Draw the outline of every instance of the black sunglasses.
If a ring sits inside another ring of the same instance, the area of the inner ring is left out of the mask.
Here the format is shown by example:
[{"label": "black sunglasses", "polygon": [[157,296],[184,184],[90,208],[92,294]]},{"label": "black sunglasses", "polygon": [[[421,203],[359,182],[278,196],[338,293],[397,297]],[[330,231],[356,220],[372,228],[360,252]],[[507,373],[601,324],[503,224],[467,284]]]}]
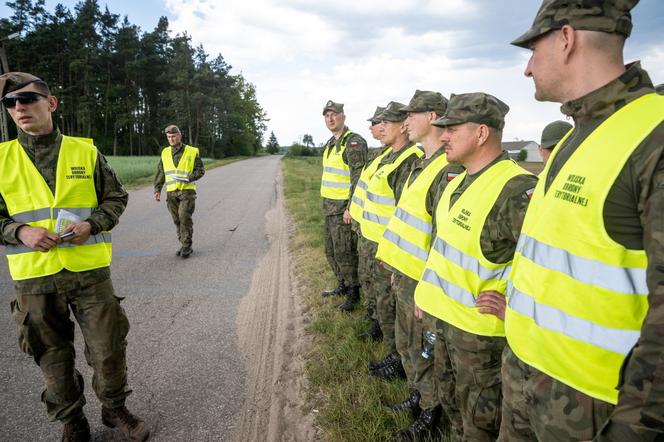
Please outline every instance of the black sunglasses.
[{"label": "black sunglasses", "polygon": [[37,92],[20,92],[10,96],[5,96],[1,101],[4,106],[9,109],[15,107],[17,101],[23,105],[27,105],[35,102],[48,96]]}]

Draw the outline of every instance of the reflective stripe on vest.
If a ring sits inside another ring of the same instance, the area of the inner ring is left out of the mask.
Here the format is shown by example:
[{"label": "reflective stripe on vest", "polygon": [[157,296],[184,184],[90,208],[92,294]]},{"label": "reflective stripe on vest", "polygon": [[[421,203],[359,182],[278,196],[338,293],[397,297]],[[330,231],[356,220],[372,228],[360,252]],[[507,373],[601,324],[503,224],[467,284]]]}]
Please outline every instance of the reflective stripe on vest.
[{"label": "reflective stripe on vest", "polygon": [[163,148],[161,156],[163,166],[166,180],[165,183],[167,192],[179,190],[196,190],[196,182],[185,182],[179,181],[175,178],[188,178],[189,174],[193,172],[196,158],[199,154],[199,149],[195,147],[184,145],[184,151],[177,165],[174,164],[172,150],[171,146]]},{"label": "reflective stripe on vest", "polygon": [[507,182],[517,176],[529,173],[511,160],[504,160],[496,163],[486,170],[468,187],[454,204],[450,207],[451,198],[454,192],[462,183],[466,173],[462,174],[451,181],[444,191],[436,210],[436,225],[437,235],[431,248],[422,278],[415,291],[415,300],[418,306],[430,314],[454,326],[470,333],[486,336],[504,336],[504,322],[493,315],[479,313],[475,305],[476,296],[483,291],[492,290],[505,294],[506,286],[506,279],[511,263],[494,263],[485,258],[481,250],[480,239],[487,218]]},{"label": "reflective stripe on vest", "polygon": [[346,142],[348,138],[352,133],[349,129],[342,136],[339,151],[334,145],[326,147],[323,156],[323,171],[321,179],[321,197],[336,200],[348,200],[350,196],[351,183],[350,168],[343,159],[343,155],[346,149]]},{"label": "reflective stripe on vest", "polygon": [[[614,241],[605,230],[603,213],[607,196],[628,160],[641,143],[664,119],[664,97],[649,93],[626,105],[611,116],[588,136],[564,165],[545,194],[543,179],[536,187],[526,217],[514,260],[506,314],[506,334],[514,353],[525,362],[552,377],[592,397],[615,404],[618,398],[619,371],[627,355],[639,338],[642,324],[648,309],[646,277],[647,258],[644,250],[631,250]],[[597,158],[601,158],[601,167],[597,167]]]},{"label": "reflective stripe on vest", "polygon": [[[7,206],[9,216],[15,221],[42,228],[54,233],[59,210],[66,210],[86,219],[97,206],[97,200],[93,177],[97,158],[97,151],[91,140],[87,139],[63,136],[59,154],[56,175],[56,187],[54,195],[17,140],[0,144],[0,167],[3,178],[0,182],[0,192]],[[20,280],[45,276],[57,273],[63,269],[77,272],[110,266],[112,253],[110,234],[103,232],[92,237],[83,245],[76,245],[68,242],[60,244],[46,252],[37,252],[22,245],[6,247],[6,253],[11,275],[14,280]]]},{"label": "reflective stripe on vest", "polygon": [[431,235],[433,230],[432,217],[427,211],[426,206],[427,195],[434,181],[448,164],[445,153],[443,153],[430,162],[411,183],[409,178],[403,190],[398,204],[379,243],[376,258],[384,262],[414,280],[419,280],[423,272],[431,244]]},{"label": "reflective stripe on vest", "polygon": [[419,157],[423,155],[422,149],[415,145],[411,145],[403,148],[393,162],[389,164],[383,164],[373,175],[369,181],[364,202],[364,208],[360,225],[362,236],[367,239],[376,243],[379,242],[395,209],[396,201],[393,189],[390,186],[388,180],[389,175],[400,167],[402,163],[412,155]]},{"label": "reflective stripe on vest", "polygon": [[376,171],[382,158],[391,152],[391,147],[386,147],[380,154],[364,167],[361,174],[352,196],[349,211],[351,216],[356,222],[361,223],[368,182]]}]

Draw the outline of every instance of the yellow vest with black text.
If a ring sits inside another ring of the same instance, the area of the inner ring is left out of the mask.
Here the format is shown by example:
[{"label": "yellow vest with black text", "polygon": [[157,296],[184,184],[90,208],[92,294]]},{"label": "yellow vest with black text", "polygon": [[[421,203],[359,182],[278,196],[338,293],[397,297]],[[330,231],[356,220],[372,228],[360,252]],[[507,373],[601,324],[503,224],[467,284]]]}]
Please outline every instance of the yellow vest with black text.
[{"label": "yellow vest with black text", "polygon": [[423,154],[421,149],[415,145],[411,145],[403,148],[403,150],[393,163],[382,165],[371,178],[367,187],[364,208],[360,224],[361,228],[361,233],[364,238],[377,243],[379,242],[396,207],[396,201],[394,191],[390,186],[388,180],[388,175],[398,169],[403,162],[412,155],[416,155],[420,158]]},{"label": "yellow vest with black text", "polygon": [[[98,152],[91,139],[63,136],[58,159],[56,174],[56,189],[54,195],[37,169],[17,140],[7,142],[0,144],[0,168],[1,172],[0,191],[8,210],[9,217],[16,222],[44,228],[55,233],[56,220],[60,209],[65,209],[86,220],[98,205],[93,176]],[[65,269],[75,272],[90,270],[110,266],[112,253],[110,232],[103,232],[91,236],[85,244],[79,246],[68,242],[62,243],[46,252],[35,251],[23,245],[9,245],[5,247],[10,273],[14,281],[51,275]]]},{"label": "yellow vest with black text", "polygon": [[405,185],[395,211],[389,222],[383,235],[379,242],[376,258],[386,263],[395,269],[415,280],[419,280],[425,267],[431,245],[432,225],[432,217],[426,209],[426,198],[433,182],[443,168],[448,165],[446,154],[441,154],[422,170],[413,182]]},{"label": "yellow vest with black text", "polygon": [[375,158],[369,164],[364,167],[352,196],[349,211],[351,216],[356,222],[361,223],[364,205],[365,205],[366,191],[369,181],[378,168],[379,165],[382,158],[391,152],[391,148],[389,146],[383,149],[385,150]]},{"label": "yellow vest with black text", "polygon": [[350,197],[351,179],[349,166],[343,159],[343,154],[346,149],[346,141],[352,133],[349,129],[342,135],[341,139],[340,148],[337,150],[335,145],[325,147],[323,155],[323,171],[321,179],[321,197],[336,200],[348,200]]},{"label": "yellow vest with black text", "polygon": [[618,401],[619,372],[625,358],[639,339],[643,321],[648,309],[648,288],[646,282],[647,257],[644,250],[630,250],[613,240],[605,229],[603,212],[608,193],[635,149],[664,119],[664,96],[649,94],[632,101],[612,115],[587,137],[564,165],[545,194],[543,180],[537,185],[527,212],[514,261],[507,294],[506,331],[509,344],[514,352],[521,360],[565,384],[592,397],[614,404]]},{"label": "yellow vest with black text", "polygon": [[172,150],[171,146],[165,147],[162,151],[161,156],[164,173],[166,178],[165,183],[167,192],[179,190],[195,190],[196,186],[195,182],[179,182],[177,178],[188,178],[189,174],[193,172],[196,157],[200,154],[198,148],[185,145],[183,153],[179,161],[177,166],[174,164]]},{"label": "yellow vest with black text", "polygon": [[415,302],[424,311],[466,332],[484,336],[504,336],[504,322],[493,315],[480,313],[474,305],[479,292],[490,290],[505,294],[510,263],[494,263],[486,259],[481,249],[480,238],[487,218],[507,182],[516,176],[529,173],[511,160],[504,160],[496,163],[478,177],[463,193],[450,208],[451,197],[466,175],[466,171],[450,182],[444,191],[436,210],[436,237],[432,245],[424,271],[415,291]]}]

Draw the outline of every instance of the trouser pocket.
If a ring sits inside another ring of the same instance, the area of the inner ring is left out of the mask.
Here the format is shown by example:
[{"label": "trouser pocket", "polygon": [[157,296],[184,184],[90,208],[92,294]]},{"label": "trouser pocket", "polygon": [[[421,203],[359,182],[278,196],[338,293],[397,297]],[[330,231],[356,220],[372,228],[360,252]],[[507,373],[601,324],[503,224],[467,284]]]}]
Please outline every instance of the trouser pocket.
[{"label": "trouser pocket", "polygon": [[476,384],[469,396],[469,407],[472,411],[472,421],[476,427],[492,432],[497,432],[500,426],[502,394],[501,387],[501,379],[500,364],[496,367],[473,370],[473,374]]},{"label": "trouser pocket", "polygon": [[32,331],[30,330],[28,312],[21,311],[18,303],[15,299],[10,302],[12,316],[16,322],[19,348],[25,353],[32,356],[35,356],[37,350]]}]

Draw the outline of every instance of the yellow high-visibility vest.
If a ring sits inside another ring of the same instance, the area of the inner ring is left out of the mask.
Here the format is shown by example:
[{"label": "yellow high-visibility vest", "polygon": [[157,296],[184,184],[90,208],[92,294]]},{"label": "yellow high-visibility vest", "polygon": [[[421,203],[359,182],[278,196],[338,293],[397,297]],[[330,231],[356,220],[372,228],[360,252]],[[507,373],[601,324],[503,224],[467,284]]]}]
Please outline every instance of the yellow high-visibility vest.
[{"label": "yellow high-visibility vest", "polygon": [[362,236],[367,239],[376,243],[379,242],[396,207],[396,201],[394,191],[390,186],[387,179],[390,173],[394,171],[408,158],[412,155],[420,157],[424,154],[418,146],[414,144],[403,148],[403,152],[399,155],[393,163],[383,165],[374,173],[369,182],[367,187],[364,208],[360,224]]},{"label": "yellow high-visibility vest", "polygon": [[172,149],[170,146],[163,148],[161,155],[162,163],[166,179],[165,183],[167,192],[179,190],[196,190],[196,182],[187,182],[177,180],[179,179],[188,179],[189,174],[193,172],[196,157],[200,154],[198,148],[185,145],[183,153],[176,167],[173,161]]},{"label": "yellow high-visibility vest", "polygon": [[334,145],[330,147],[329,144],[325,149],[323,155],[323,171],[321,179],[321,188],[320,193],[323,198],[338,200],[348,200],[350,197],[351,179],[349,166],[343,159],[343,154],[346,149],[346,142],[348,138],[352,133],[349,129],[342,136],[339,151]]},{"label": "yellow high-visibility vest", "polygon": [[354,191],[351,200],[349,212],[351,216],[356,222],[361,223],[366,194],[366,190],[368,186],[368,183],[378,167],[382,158],[391,152],[391,147],[384,148],[384,151],[375,158],[369,164],[364,167]]},{"label": "yellow high-visibility vest", "polygon": [[426,197],[434,180],[445,166],[449,165],[445,154],[443,153],[436,158],[422,170],[412,183],[405,185],[401,197],[382,237],[379,242],[376,258],[388,264],[395,269],[415,280],[419,280],[425,267],[431,245],[432,225],[432,217],[426,209]]},{"label": "yellow high-visibility vest", "polygon": [[424,311],[466,332],[484,336],[504,336],[504,322],[493,315],[480,313],[474,305],[479,292],[490,290],[505,294],[507,274],[511,261],[506,263],[495,263],[488,260],[481,250],[480,238],[487,218],[506,183],[516,176],[529,173],[511,160],[503,160],[494,164],[473,182],[450,208],[451,197],[466,175],[466,171],[451,181],[444,191],[436,210],[436,237],[432,245],[424,271],[415,292],[415,303]]},{"label": "yellow high-visibility vest", "polygon": [[[644,250],[630,250],[613,240],[606,231],[603,214],[606,199],[611,188],[630,157],[643,140],[664,120],[664,96],[649,94],[632,101],[612,115],[588,136],[564,165],[545,194],[545,179],[537,185],[527,212],[514,261],[507,294],[506,332],[510,347],[521,360],[554,378],[592,397],[615,404],[618,398],[619,371],[627,355],[640,337],[641,326],[648,309],[648,288],[646,282],[647,257]],[[543,176],[548,173],[553,157],[545,169]]]},{"label": "yellow high-visibility vest", "polygon": [[[0,143],[0,168],[1,172],[0,193],[6,204],[10,218],[16,222],[27,224],[34,227],[42,227],[54,233],[59,210],[64,209],[86,219],[98,205],[94,182],[94,173],[97,156],[97,151],[91,139],[63,136],[59,154],[56,175],[56,190],[54,195],[17,140]],[[51,275],[65,269],[75,272],[79,272],[109,266],[111,262],[112,250],[110,233],[102,232],[91,236],[85,244],[79,246],[68,242],[63,243],[45,252],[39,252],[22,245],[9,245],[5,247],[10,273],[14,280],[20,280]]]}]

